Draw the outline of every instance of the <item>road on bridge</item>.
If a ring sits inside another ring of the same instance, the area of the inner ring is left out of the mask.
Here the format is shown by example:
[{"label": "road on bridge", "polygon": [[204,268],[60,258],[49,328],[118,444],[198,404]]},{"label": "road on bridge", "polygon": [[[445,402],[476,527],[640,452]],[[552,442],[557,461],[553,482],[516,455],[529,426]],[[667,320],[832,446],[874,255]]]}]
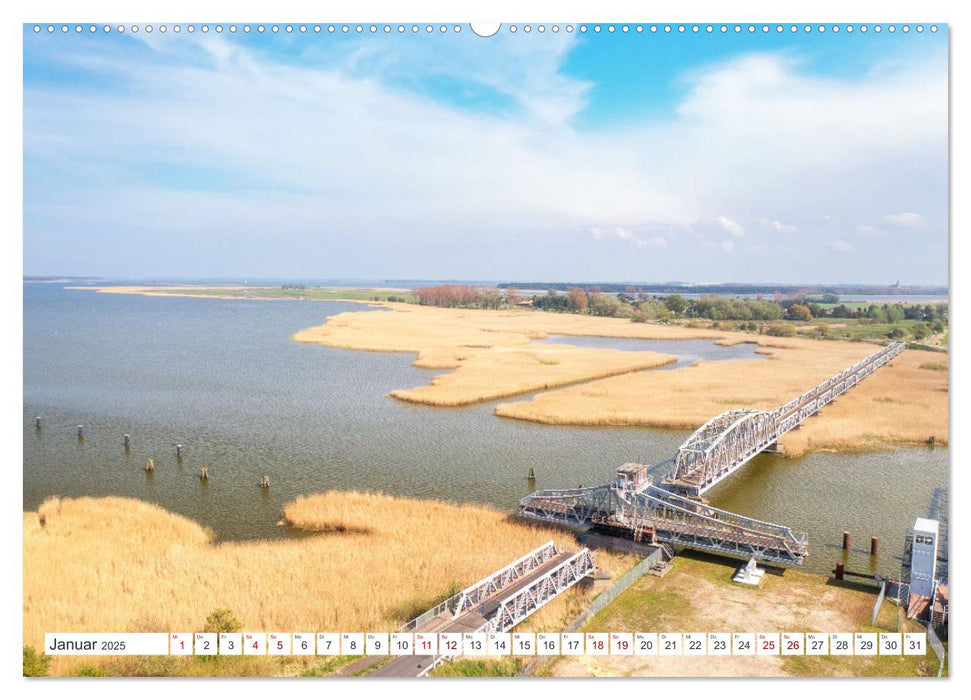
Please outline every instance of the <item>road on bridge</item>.
[{"label": "road on bridge", "polygon": [[[418,628],[414,632],[457,632],[462,633],[479,631],[496,612],[502,600],[528,586],[573,556],[576,552],[562,552],[530,571],[524,576],[487,598],[478,606],[454,619],[448,616],[438,616]],[[417,677],[444,654],[434,655],[413,655],[396,657],[366,675],[373,677]],[[371,657],[371,663],[378,663],[383,657]]]}]

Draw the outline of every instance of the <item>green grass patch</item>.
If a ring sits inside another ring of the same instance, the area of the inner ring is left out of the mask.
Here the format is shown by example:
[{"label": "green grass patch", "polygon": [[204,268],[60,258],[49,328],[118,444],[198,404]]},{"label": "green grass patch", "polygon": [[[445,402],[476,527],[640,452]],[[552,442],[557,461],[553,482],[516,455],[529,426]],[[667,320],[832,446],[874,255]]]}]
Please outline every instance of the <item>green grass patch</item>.
[{"label": "green grass patch", "polygon": [[362,657],[358,656],[334,656],[327,659],[311,668],[305,670],[298,674],[301,677],[317,677],[328,676],[355,660]]},{"label": "green grass patch", "polygon": [[437,677],[508,677],[515,676],[525,665],[522,659],[514,657],[510,658],[482,659],[461,659],[454,661],[447,661],[432,671],[429,675]]},{"label": "green grass patch", "polygon": [[948,365],[945,363],[928,362],[926,363],[922,363],[919,367],[920,369],[934,371],[942,371],[946,372],[948,369]]}]

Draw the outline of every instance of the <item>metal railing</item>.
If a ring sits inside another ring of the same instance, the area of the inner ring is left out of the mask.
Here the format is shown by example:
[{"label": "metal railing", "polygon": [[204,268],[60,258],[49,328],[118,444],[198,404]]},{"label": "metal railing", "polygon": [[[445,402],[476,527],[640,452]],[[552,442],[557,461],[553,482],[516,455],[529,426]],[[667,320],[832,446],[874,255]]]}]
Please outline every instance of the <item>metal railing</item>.
[{"label": "metal railing", "polygon": [[558,554],[554,541],[550,540],[512,563],[476,583],[462,591],[454,608],[453,616],[456,617],[479,605],[487,598],[513,583]]},{"label": "metal railing", "polygon": [[771,413],[749,409],[732,409],[713,418],[695,432],[679,449],[676,460],[676,469],[664,483],[695,496],[701,495],[723,478],[750,460],[809,417],[815,414],[861,380],[900,354],[906,347],[906,343],[894,342],[804,393]]},{"label": "metal railing", "polygon": [[[620,482],[587,488],[542,490],[521,500],[519,514],[533,519],[561,523],[633,530],[636,539],[641,532],[649,533],[653,542],[669,542],[685,547],[781,564],[801,564],[808,551],[807,536],[783,526],[760,521],[716,509],[684,496],[698,496],[777,441],[780,437],[902,352],[907,345],[898,342],[890,344],[770,413],[748,409],[728,411],[712,419],[699,429],[682,445],[673,461],[673,468],[661,485],[655,485],[651,477],[633,491]],[[660,464],[650,470],[659,472]]]},{"label": "metal railing", "polygon": [[885,578],[882,582],[880,590],[875,604],[873,610],[871,621],[871,625],[875,625],[881,605],[884,601],[887,588],[887,581]]},{"label": "metal railing", "polygon": [[504,632],[511,629],[541,607],[570,588],[587,575],[594,571],[593,556],[589,549],[585,547],[525,587],[500,601],[498,607],[484,627],[484,631],[493,631]]},{"label": "metal railing", "polygon": [[[568,633],[578,631],[586,622],[612,602],[624,592],[634,583],[648,573],[662,558],[662,549],[658,548],[615,581],[595,598],[591,602],[563,631]],[[538,655],[529,661],[516,675],[522,676],[529,676],[554,657],[546,655]]]}]

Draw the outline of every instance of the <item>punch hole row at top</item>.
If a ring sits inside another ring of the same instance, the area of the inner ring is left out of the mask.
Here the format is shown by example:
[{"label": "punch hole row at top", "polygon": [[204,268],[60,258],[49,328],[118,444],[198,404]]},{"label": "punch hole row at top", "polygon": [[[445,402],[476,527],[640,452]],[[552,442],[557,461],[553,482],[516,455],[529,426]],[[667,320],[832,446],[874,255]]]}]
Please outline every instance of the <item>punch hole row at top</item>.
[{"label": "punch hole row at top", "polygon": [[[457,24],[399,24],[395,25],[383,24],[312,24],[259,24],[197,25],[191,24],[129,25],[35,24],[32,28],[34,33],[90,34],[99,33],[168,33],[234,33],[365,34],[438,34],[461,33],[464,26]],[[606,24],[553,25],[509,24],[504,30],[511,34],[541,34],[561,32],[591,34],[702,34],[841,33],[883,33],[938,32],[938,25],[906,24],[861,24],[857,25],[739,24],[730,25],[666,24]],[[495,36],[504,28],[500,24],[469,24],[472,34],[483,37]]]}]

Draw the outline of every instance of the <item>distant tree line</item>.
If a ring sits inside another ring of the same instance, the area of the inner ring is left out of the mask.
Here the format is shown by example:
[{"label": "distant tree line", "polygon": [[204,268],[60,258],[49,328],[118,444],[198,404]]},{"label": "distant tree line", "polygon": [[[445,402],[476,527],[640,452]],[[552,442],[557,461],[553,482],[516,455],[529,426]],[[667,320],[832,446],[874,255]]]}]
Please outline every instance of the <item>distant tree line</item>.
[{"label": "distant tree line", "polygon": [[413,290],[419,304],[448,308],[466,308],[499,309],[507,300],[497,288],[483,286],[450,285],[437,285],[439,286],[421,287]]},{"label": "distant tree line", "polygon": [[633,291],[639,294],[711,294],[734,295],[779,294],[791,297],[817,298],[844,295],[918,295],[922,294],[947,295],[947,286],[937,285],[922,286],[916,285],[806,285],[727,283],[701,285],[675,282],[636,284],[626,283],[538,282],[510,282],[497,285],[501,290],[511,286],[521,290],[539,291],[552,290],[564,292],[575,287],[589,293],[596,289],[603,293],[618,294]]},{"label": "distant tree line", "polygon": [[[546,311],[630,318],[633,322],[664,321],[679,318],[712,320],[717,325],[723,321],[739,322],[732,326],[743,330],[778,336],[791,336],[796,334],[796,322],[804,324],[823,319],[856,319],[863,324],[888,324],[892,326],[885,334],[891,338],[901,338],[910,335],[918,340],[945,331],[948,320],[948,304],[872,304],[866,307],[841,305],[836,294],[812,298],[798,298],[774,300],[711,296],[690,300],[676,293],[663,297],[650,297],[630,289],[615,295],[603,293],[596,285],[588,290],[573,286],[564,294],[551,289],[546,294],[533,297],[532,306]],[[830,330],[826,323],[818,323],[814,332],[821,337],[829,336]],[[904,320],[915,321],[908,329],[895,325]]]}]

